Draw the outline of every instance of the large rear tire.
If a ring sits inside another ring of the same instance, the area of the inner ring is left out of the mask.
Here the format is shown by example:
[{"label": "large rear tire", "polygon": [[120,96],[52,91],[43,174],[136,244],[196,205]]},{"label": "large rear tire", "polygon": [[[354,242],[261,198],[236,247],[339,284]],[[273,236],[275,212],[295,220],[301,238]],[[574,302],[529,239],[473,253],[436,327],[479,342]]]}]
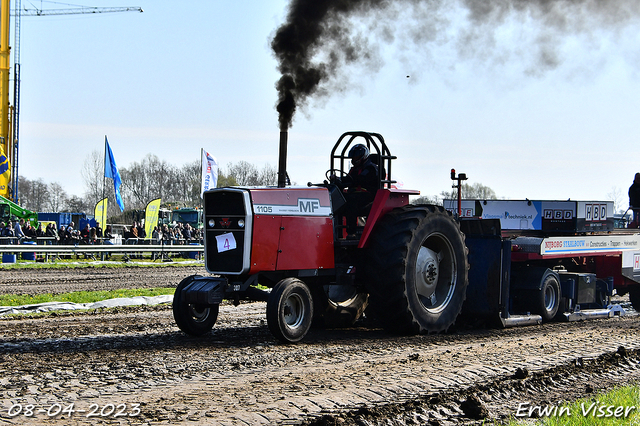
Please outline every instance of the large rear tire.
[{"label": "large rear tire", "polygon": [[370,303],[373,313],[386,329],[396,332],[412,334],[419,333],[434,333],[446,331],[456,321],[465,299],[468,282],[468,270],[467,249],[459,226],[450,213],[438,206],[414,206],[410,205],[390,211],[376,226],[367,250],[367,259],[365,265],[365,281],[370,293]]},{"label": "large rear tire", "polygon": [[283,342],[288,343],[294,343],[300,341],[307,333],[311,325],[313,317],[313,300],[309,289],[305,283],[296,278],[287,278],[278,282],[271,292],[267,304],[267,323],[270,330],[274,336]]},{"label": "large rear tire", "polygon": [[195,336],[200,336],[210,332],[216,322],[219,311],[219,305],[210,305],[190,304],[184,301],[182,295],[182,290],[192,282],[197,275],[192,275],[182,280],[178,285],[174,294],[173,307],[173,313],[176,323],[181,330],[187,334]]}]

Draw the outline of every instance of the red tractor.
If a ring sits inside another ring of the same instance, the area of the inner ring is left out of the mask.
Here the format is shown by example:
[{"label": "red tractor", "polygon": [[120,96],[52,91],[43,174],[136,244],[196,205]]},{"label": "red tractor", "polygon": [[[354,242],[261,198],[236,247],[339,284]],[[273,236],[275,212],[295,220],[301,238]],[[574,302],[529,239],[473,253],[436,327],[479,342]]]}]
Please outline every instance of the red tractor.
[{"label": "red tractor", "polygon": [[[173,305],[174,318],[180,329],[191,336],[207,334],[215,324],[222,299],[230,299],[237,303],[242,299],[267,301],[267,324],[275,337],[285,342],[297,342],[306,335],[313,322],[333,326],[351,325],[365,312],[379,319],[385,328],[399,333],[428,333],[445,331],[454,323],[462,308],[468,282],[467,248],[459,225],[449,212],[438,206],[409,204],[409,195],[418,195],[417,191],[395,189],[391,178],[392,156],[382,136],[376,133],[349,132],[342,135],[333,148],[326,182],[302,187],[231,187],[215,189],[204,193],[205,267],[212,276],[191,276],[184,279],[176,289]],[[348,174],[350,148],[359,143],[365,145],[378,169],[378,187],[373,202],[358,211],[357,239],[346,239],[345,224],[345,193],[329,177]]]}]

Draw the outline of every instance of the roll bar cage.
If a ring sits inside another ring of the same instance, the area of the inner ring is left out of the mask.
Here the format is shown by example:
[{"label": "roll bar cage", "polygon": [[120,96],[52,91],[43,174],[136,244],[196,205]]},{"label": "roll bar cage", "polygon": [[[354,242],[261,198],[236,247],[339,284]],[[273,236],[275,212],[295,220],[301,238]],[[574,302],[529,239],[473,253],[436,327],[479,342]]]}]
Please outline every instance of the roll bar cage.
[{"label": "roll bar cage", "polygon": [[345,132],[338,140],[331,151],[330,169],[339,170],[344,173],[348,173],[350,168],[348,153],[351,146],[357,143],[361,143],[369,148],[371,160],[378,166],[380,180],[379,189],[390,189],[392,184],[397,182],[391,179],[391,160],[398,158],[391,155],[382,135],[377,133],[360,131]]}]

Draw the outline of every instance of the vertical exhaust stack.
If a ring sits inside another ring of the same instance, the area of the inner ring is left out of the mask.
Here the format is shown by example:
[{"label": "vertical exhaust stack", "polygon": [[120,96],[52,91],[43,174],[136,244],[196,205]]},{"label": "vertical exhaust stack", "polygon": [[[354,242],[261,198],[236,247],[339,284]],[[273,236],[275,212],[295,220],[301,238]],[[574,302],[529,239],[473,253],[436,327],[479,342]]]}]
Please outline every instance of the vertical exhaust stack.
[{"label": "vertical exhaust stack", "polygon": [[280,134],[279,157],[278,180],[278,187],[283,188],[286,186],[287,180],[286,164],[287,156],[288,131],[281,131]]}]

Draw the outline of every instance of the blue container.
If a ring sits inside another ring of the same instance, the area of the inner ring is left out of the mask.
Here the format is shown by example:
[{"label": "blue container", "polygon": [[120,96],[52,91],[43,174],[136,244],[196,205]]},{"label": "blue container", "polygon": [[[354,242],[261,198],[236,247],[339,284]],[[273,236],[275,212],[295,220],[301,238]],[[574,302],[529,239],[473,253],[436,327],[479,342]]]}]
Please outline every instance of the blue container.
[{"label": "blue container", "polygon": [[[189,252],[189,258],[197,260],[199,260],[200,254],[200,252],[194,251],[193,252]],[[197,243],[191,243],[188,245],[195,246],[200,245]]]},{"label": "blue container", "polygon": [[[29,260],[34,261],[36,260],[36,256],[35,252],[23,252],[22,255],[22,259],[25,260]],[[35,247],[36,243],[34,242],[23,242],[23,245],[34,245]]]},{"label": "blue container", "polygon": [[6,254],[6,253],[2,255],[2,262],[5,263],[16,263],[16,255],[14,254]]},{"label": "blue container", "polygon": [[55,221],[58,228],[62,225],[67,225],[71,222],[72,218],[71,213],[64,213],[46,212],[38,213],[38,221]]}]

